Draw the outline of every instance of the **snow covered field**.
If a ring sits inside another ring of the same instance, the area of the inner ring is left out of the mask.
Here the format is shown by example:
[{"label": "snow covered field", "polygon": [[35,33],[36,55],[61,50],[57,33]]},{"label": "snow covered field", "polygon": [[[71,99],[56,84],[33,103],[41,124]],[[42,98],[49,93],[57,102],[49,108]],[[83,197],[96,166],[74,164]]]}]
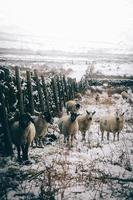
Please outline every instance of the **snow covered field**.
[{"label": "snow covered field", "polygon": [[[30,152],[30,156],[34,164],[28,166],[24,165],[19,165],[14,158],[11,161],[10,158],[0,160],[1,165],[0,172],[0,176],[2,177],[2,181],[1,185],[4,190],[0,192],[4,197],[0,199],[16,200],[21,199],[43,199],[70,200],[74,199],[79,200],[86,199],[84,200],[114,199],[129,200],[133,198],[133,120],[133,105],[119,95],[115,96],[112,96],[109,101],[105,90],[100,96],[100,101],[96,105],[95,96],[97,94],[91,95],[87,92],[83,97],[81,104],[82,105],[80,113],[84,113],[86,109],[89,110],[95,110],[96,112],[92,125],[86,136],[86,142],[81,142],[81,132],[77,136],[77,140],[75,140],[74,147],[70,149],[63,144],[63,137],[62,135],[59,143],[59,139],[51,145],[48,145],[43,148],[31,148]],[[117,110],[126,111],[125,116],[126,122],[124,128],[120,134],[120,141],[113,141],[113,134],[110,134],[110,141],[108,142],[105,133],[104,141],[101,143],[101,135],[98,121],[99,117],[105,113],[113,112]],[[55,126],[58,120],[59,119],[55,118]],[[130,92],[131,97],[133,97],[131,91]],[[58,135],[58,131],[54,133]],[[2,186],[6,184],[6,188]]]},{"label": "snow covered field", "polygon": [[87,64],[64,64],[63,67],[65,69],[70,69],[74,70],[69,74],[70,77],[75,78],[76,78],[77,81],[80,81],[83,75],[86,74],[86,70],[90,67],[92,66],[94,67],[93,74],[108,76],[115,76],[115,77],[119,76],[124,77],[124,76],[128,77],[133,76],[133,64],[132,62],[128,63],[120,63],[112,62],[110,63],[102,61],[103,62],[91,62]]}]

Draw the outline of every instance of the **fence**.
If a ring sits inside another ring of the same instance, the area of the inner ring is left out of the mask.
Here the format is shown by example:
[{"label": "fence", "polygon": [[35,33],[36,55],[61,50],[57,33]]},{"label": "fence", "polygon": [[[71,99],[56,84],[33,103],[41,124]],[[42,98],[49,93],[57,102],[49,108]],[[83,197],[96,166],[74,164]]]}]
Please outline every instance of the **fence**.
[{"label": "fence", "polygon": [[0,153],[3,155],[12,155],[12,146],[10,132],[10,128],[9,119],[16,118],[20,115],[25,112],[29,112],[33,116],[35,111],[42,111],[42,112],[46,111],[50,113],[54,117],[59,116],[62,111],[64,105],[67,100],[75,98],[75,93],[79,91],[78,85],[75,79],[70,78],[66,78],[65,75],[58,75],[54,74],[52,77],[46,78],[43,75],[39,76],[37,70],[31,71],[29,70],[25,71],[25,75],[21,76],[21,71],[19,67],[15,67],[15,71],[14,75],[11,75],[9,70],[7,69],[0,70],[0,81],[1,79],[0,88],[0,122],[1,120],[0,127],[0,142],[1,140],[0,149]]}]

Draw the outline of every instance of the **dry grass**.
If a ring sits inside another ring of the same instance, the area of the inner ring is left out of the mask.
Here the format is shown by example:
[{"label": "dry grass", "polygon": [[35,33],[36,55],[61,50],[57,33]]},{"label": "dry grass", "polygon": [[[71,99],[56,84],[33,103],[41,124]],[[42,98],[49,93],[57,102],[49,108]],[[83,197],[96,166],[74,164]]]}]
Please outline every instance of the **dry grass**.
[{"label": "dry grass", "polygon": [[111,105],[110,106],[114,104],[114,102],[111,97],[107,97],[109,98],[105,98],[101,99],[101,104],[107,105]]}]

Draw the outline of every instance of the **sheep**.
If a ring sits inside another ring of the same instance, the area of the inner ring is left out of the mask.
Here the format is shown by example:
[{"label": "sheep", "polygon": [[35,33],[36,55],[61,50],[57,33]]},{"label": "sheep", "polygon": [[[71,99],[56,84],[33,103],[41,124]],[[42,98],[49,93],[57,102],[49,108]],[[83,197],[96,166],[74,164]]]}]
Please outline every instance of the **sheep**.
[{"label": "sheep", "polygon": [[22,152],[22,160],[25,161],[29,161],[29,158],[28,153],[30,145],[34,138],[36,133],[34,122],[29,113],[25,113],[20,116],[19,121],[15,121],[11,126],[11,133],[13,145],[14,143],[17,148],[18,157],[18,161],[21,161],[21,150]]},{"label": "sheep", "polygon": [[81,100],[82,100],[82,96],[81,93],[76,93],[75,96],[76,99]]},{"label": "sheep", "polygon": [[[78,132],[79,128],[77,120],[77,118],[79,115],[78,113],[72,112],[69,116],[65,116],[60,119],[58,124],[60,132],[60,134],[63,134],[64,136],[64,143],[66,143],[67,142],[69,147],[71,146],[72,148],[73,142],[73,140],[76,135]],[[71,145],[70,144],[70,138],[71,140]]]},{"label": "sheep", "polygon": [[124,90],[121,94],[122,98],[124,99],[128,99],[129,97],[128,93],[125,91]]},{"label": "sheep", "polygon": [[69,113],[70,112],[78,112],[80,108],[80,104],[78,103],[74,100],[70,100],[66,102],[66,110],[68,115]]},{"label": "sheep", "polygon": [[112,113],[106,116],[102,116],[100,120],[100,130],[102,134],[102,138],[101,138],[103,142],[104,131],[107,131],[107,140],[109,140],[109,134],[111,131],[114,135],[114,140],[115,142],[115,137],[117,132],[117,139],[119,142],[119,134],[121,131],[123,129],[125,120],[124,119],[124,112],[120,114],[121,113],[115,112],[117,113]]},{"label": "sheep", "polygon": [[53,120],[54,121],[50,114],[47,112],[43,112],[45,113],[39,113],[39,116],[35,117],[34,120],[36,131],[35,142],[37,147],[38,140],[37,142],[38,138],[39,140],[39,145],[42,145],[42,141],[45,137],[47,133],[48,129],[48,123],[53,124]]},{"label": "sheep", "polygon": [[93,117],[94,113],[95,115],[95,111],[93,112],[88,112],[86,109],[86,114],[84,114],[78,117],[77,119],[79,127],[79,129],[82,134],[82,141],[86,140],[85,139],[86,131],[89,130]]},{"label": "sheep", "polygon": [[100,101],[100,96],[97,92],[96,98],[95,96],[96,104]]}]

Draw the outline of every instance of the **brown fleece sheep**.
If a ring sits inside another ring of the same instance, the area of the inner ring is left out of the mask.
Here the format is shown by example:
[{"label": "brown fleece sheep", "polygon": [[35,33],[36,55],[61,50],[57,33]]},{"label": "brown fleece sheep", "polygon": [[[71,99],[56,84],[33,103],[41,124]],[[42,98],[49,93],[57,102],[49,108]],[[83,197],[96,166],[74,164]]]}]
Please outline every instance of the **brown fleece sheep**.
[{"label": "brown fleece sheep", "polygon": [[66,102],[66,110],[68,115],[70,111],[70,113],[73,112],[78,112],[80,108],[80,104],[78,103],[74,100],[70,100]]},{"label": "brown fleece sheep", "polygon": [[54,121],[50,114],[47,112],[43,112],[45,113],[39,113],[39,116],[37,116],[34,118],[34,122],[36,130],[36,134],[35,139],[36,147],[38,143],[38,139],[39,141],[39,145],[42,145],[42,141],[46,135],[48,130],[48,126],[49,122],[51,124],[53,124],[53,120]]},{"label": "brown fleece sheep", "polygon": [[[76,135],[78,132],[79,128],[77,120],[76,120],[79,115],[80,114],[75,113],[71,113],[69,116],[65,116],[61,118],[58,124],[60,131],[60,133],[64,135],[64,143],[66,143],[67,142],[70,148],[70,145],[72,148],[73,143],[73,140]],[[70,143],[69,139],[70,140],[71,138],[71,144]]]},{"label": "brown fleece sheep", "polygon": [[93,112],[88,112],[86,109],[86,114],[80,115],[77,119],[79,125],[79,129],[82,134],[82,140],[85,140],[85,135],[87,130],[89,130],[93,117],[94,113],[95,115],[95,111]]}]

